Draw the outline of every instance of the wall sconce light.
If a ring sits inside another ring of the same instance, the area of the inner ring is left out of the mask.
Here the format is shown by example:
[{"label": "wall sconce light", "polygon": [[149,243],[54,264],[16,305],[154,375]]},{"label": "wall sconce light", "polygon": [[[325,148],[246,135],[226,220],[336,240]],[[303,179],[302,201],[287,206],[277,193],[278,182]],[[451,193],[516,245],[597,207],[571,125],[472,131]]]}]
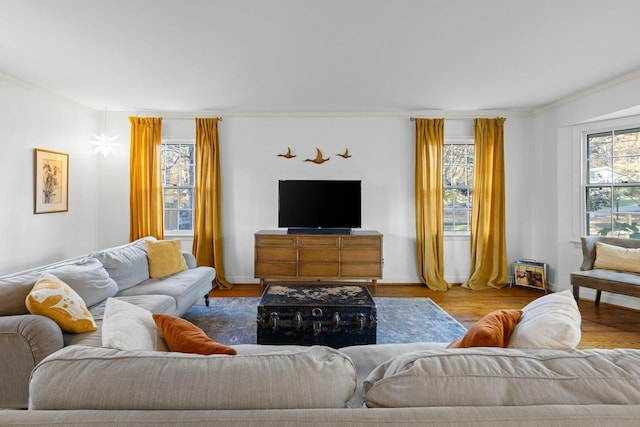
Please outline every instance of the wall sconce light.
[{"label": "wall sconce light", "polygon": [[104,127],[105,131],[99,135],[93,134],[95,140],[88,142],[95,146],[93,154],[102,153],[106,157],[111,153],[116,154],[115,147],[119,146],[119,143],[114,142],[118,137],[118,135],[110,136],[106,134],[107,124],[107,113],[105,107],[104,118]]}]

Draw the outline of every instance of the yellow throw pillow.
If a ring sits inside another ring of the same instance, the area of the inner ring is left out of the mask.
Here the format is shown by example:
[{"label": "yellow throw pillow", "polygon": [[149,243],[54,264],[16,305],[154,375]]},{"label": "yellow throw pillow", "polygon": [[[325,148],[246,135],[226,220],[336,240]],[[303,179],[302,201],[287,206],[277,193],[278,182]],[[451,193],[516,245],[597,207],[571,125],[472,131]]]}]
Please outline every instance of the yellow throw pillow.
[{"label": "yellow throw pillow", "polygon": [[69,286],[54,275],[47,273],[43,273],[27,296],[25,303],[30,313],[48,317],[55,321],[63,331],[73,333],[79,333],[95,331],[97,328],[92,316],[81,297]]},{"label": "yellow throw pillow", "polygon": [[596,257],[593,268],[596,269],[605,269],[625,271],[640,273],[640,248],[626,248],[618,246],[606,244],[601,242],[596,242]]},{"label": "yellow throw pillow", "polygon": [[188,267],[181,251],[181,244],[179,240],[162,240],[156,241],[146,240],[145,242],[149,264],[149,273],[151,278],[162,278],[187,269]]}]

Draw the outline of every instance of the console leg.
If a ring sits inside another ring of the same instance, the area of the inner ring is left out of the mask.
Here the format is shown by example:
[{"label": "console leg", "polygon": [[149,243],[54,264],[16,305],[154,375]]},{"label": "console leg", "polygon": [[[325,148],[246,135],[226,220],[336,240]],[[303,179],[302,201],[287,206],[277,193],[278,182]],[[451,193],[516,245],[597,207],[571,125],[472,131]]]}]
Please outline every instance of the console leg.
[{"label": "console leg", "polygon": [[579,304],[579,299],[580,287],[575,285],[573,287],[573,292],[574,298],[577,304]]},{"label": "console leg", "polygon": [[601,290],[597,290],[596,296],[595,299],[595,305],[598,306],[599,306],[601,295],[602,291]]}]

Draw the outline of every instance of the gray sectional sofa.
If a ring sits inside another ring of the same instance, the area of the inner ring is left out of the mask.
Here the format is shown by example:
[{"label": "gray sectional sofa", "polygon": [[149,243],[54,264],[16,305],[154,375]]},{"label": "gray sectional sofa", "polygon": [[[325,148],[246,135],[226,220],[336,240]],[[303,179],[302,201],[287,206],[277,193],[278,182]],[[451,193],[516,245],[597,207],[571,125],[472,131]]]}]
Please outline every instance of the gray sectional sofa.
[{"label": "gray sectional sofa", "polygon": [[640,415],[640,350],[531,350],[491,348],[445,349],[442,343],[416,343],[356,346],[336,350],[326,347],[237,345],[238,356],[217,355],[213,356],[145,351],[126,351],[84,346],[68,346],[49,356],[35,368],[31,379],[29,409],[0,411],[0,425],[129,426],[323,426],[342,427],[365,426],[412,426],[431,425],[476,427],[515,426],[637,426]]},{"label": "gray sectional sofa", "polygon": [[[546,325],[545,338],[556,338],[563,325],[532,315],[549,310],[541,298],[524,308],[519,331],[508,344],[518,348],[446,348],[448,343],[422,343],[363,345],[336,349],[320,346],[274,346],[247,344],[234,346],[237,355],[202,355],[150,350],[120,350],[102,347],[99,332],[69,336],[44,317],[12,312],[19,308],[7,303],[25,298],[9,298],[10,293],[25,292],[15,277],[32,277],[29,272],[0,279],[0,362],[2,379],[0,425],[23,426],[268,426],[343,427],[366,426],[412,426],[431,425],[481,427],[486,426],[636,426],[640,417],[640,350],[622,349],[615,350],[529,349],[531,325]],[[189,268],[164,282],[142,277],[138,268],[126,269],[112,267],[131,265],[130,250],[141,259],[141,241],[92,254],[120,286],[114,296],[154,311],[180,315],[208,288],[199,282],[213,280],[214,270]],[[553,311],[556,320],[575,315],[577,308],[569,292],[544,296],[557,302],[570,302]],[[563,332],[573,346],[579,339],[579,318]],[[99,323],[103,302],[98,302],[90,307]],[[86,259],[82,257],[53,266],[58,267]]]},{"label": "gray sectional sofa", "polygon": [[[156,240],[150,236],[127,244],[94,252],[86,255],[0,277],[0,388],[0,408],[26,408],[28,403],[28,390],[30,374],[34,367],[48,355],[66,346],[77,345],[102,346],[101,329],[105,303],[109,297],[114,297],[144,308],[154,313],[165,313],[180,317],[195,303],[205,295],[206,299],[216,272],[212,267],[196,267],[194,257],[189,253],[183,253],[188,269],[164,278],[150,278],[145,240]],[[74,289],[84,300],[97,326],[97,331],[77,334],[64,333],[54,321],[44,316],[30,314],[25,304],[25,299],[43,272],[50,272],[69,284],[74,284]]]}]

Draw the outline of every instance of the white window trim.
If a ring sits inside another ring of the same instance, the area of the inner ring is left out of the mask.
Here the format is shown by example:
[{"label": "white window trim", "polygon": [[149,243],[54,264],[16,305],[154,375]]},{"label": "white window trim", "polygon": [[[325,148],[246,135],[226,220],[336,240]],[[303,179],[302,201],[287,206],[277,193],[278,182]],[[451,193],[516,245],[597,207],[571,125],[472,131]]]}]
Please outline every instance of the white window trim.
[{"label": "white window trim", "polygon": [[574,227],[572,231],[572,242],[576,243],[580,241],[581,236],[585,235],[586,225],[585,215],[586,195],[586,168],[585,161],[587,138],[588,134],[626,129],[640,127],[640,116],[630,116],[628,117],[596,121],[579,124],[573,127],[573,146],[572,153],[574,160],[574,171],[578,171],[578,173],[574,173],[573,180],[574,195],[573,199],[574,203],[573,218],[579,217],[580,221],[573,221]]},{"label": "white window trim", "polygon": [[[161,144],[190,144],[195,146],[196,143],[195,138],[162,138]],[[194,230],[189,231],[169,230],[163,230],[165,237],[186,238],[194,236]],[[163,192],[163,214],[164,212],[164,190]],[[195,184],[194,186],[194,195],[195,193]],[[195,203],[194,205],[194,214],[195,212]]]},{"label": "white window trim", "polygon": [[[474,137],[472,136],[463,137],[457,136],[459,137],[445,137],[444,144],[447,145],[474,145]],[[444,235],[445,239],[450,240],[456,240],[468,238],[470,237],[470,230],[464,231],[457,231],[445,230]],[[475,166],[475,160],[474,162],[474,168]],[[444,166],[444,159],[443,164]]]}]

